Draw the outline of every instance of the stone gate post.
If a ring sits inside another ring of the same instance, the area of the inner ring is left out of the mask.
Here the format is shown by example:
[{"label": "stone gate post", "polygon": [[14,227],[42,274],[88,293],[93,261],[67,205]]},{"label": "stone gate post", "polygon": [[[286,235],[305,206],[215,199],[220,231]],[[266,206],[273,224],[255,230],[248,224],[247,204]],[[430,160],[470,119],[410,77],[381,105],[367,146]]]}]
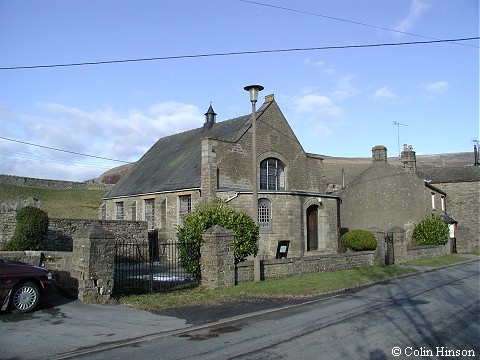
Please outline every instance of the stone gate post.
[{"label": "stone gate post", "polygon": [[218,226],[213,226],[206,231],[203,235],[203,243],[201,247],[201,284],[206,288],[210,289],[230,287],[235,285],[235,265],[233,241],[234,235],[234,231]]},{"label": "stone gate post", "polygon": [[114,279],[115,235],[111,232],[106,230],[98,224],[93,225],[78,231],[74,234],[73,245],[73,261],[74,269],[78,277],[78,298],[82,301],[93,301],[105,302],[109,299],[113,289]]},{"label": "stone gate post", "polygon": [[374,260],[375,264],[385,264],[385,233],[383,230],[376,227],[372,227],[366,230],[372,232],[375,236],[377,243],[377,247],[375,253],[375,258]]}]

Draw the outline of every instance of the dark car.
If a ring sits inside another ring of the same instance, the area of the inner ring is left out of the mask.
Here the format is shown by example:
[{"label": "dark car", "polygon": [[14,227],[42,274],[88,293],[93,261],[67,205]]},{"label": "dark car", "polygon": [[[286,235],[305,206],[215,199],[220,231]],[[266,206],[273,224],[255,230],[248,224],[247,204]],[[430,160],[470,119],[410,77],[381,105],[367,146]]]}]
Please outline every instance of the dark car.
[{"label": "dark car", "polygon": [[4,260],[0,260],[0,311],[9,310],[15,313],[25,313],[34,310],[40,302],[51,294],[52,290],[52,275],[47,269],[20,263],[12,262]]}]

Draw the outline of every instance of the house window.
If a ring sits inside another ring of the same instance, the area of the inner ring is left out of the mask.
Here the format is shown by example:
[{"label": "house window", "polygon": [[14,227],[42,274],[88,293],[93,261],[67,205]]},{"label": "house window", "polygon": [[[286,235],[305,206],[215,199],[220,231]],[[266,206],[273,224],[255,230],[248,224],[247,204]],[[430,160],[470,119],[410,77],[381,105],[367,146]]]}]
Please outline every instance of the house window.
[{"label": "house window", "polygon": [[185,215],[190,213],[191,211],[191,195],[180,195],[179,198],[179,205],[178,210],[179,208],[178,214],[180,227],[181,226],[183,225],[182,219]]},{"label": "house window", "polygon": [[137,203],[136,201],[132,203],[131,208],[131,219],[132,221],[136,221],[137,219]]},{"label": "house window", "polygon": [[269,200],[267,199],[260,199],[258,205],[258,223],[259,227],[264,229],[272,227],[271,226],[271,204]]},{"label": "house window", "polygon": [[118,220],[123,220],[124,218],[124,203],[122,202],[116,202],[116,208],[115,219]]},{"label": "house window", "polygon": [[260,165],[260,189],[265,190],[285,190],[285,179],[284,164],[280,160],[273,158],[269,158],[262,161]]},{"label": "house window", "polygon": [[441,196],[441,207],[442,211],[446,211],[446,201],[445,196]]},{"label": "house window", "polygon": [[146,199],[145,202],[145,221],[147,221],[148,227],[148,229],[154,229],[155,227],[155,199]]},{"label": "house window", "polygon": [[431,195],[432,209],[436,209],[435,200],[435,193],[432,192]]}]

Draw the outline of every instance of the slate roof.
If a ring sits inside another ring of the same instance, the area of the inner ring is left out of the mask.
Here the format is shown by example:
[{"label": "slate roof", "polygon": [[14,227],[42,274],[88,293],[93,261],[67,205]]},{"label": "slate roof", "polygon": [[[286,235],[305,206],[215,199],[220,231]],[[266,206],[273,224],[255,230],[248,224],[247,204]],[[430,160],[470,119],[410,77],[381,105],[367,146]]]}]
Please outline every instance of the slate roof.
[{"label": "slate roof", "polygon": [[[245,115],[229,120],[216,123],[210,129],[206,126],[159,139],[124,177],[118,182],[103,199],[107,199],[188,189],[201,188],[201,142],[203,138],[208,138],[231,142],[237,142],[251,126],[251,115]],[[264,103],[256,113],[257,119],[265,110],[270,103]]]},{"label": "slate roof", "polygon": [[465,166],[461,167],[443,167],[433,168],[418,170],[418,176],[432,183],[448,183],[465,182],[469,182],[480,181],[480,167],[476,166]]}]

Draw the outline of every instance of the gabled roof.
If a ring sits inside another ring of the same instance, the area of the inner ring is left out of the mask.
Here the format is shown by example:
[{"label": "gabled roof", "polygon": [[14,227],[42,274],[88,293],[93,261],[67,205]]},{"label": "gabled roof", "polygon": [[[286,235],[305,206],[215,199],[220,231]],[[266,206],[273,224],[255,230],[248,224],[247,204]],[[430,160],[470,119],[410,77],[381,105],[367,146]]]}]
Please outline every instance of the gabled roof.
[{"label": "gabled roof", "polygon": [[[231,142],[237,142],[251,126],[251,115],[245,115],[233,119],[217,123],[210,128],[206,126],[159,139],[124,177],[120,180],[104,198],[108,199],[188,189],[199,189],[201,185],[201,142],[203,138],[208,138]],[[265,103],[256,111],[257,118],[261,115],[270,103]]]}]

